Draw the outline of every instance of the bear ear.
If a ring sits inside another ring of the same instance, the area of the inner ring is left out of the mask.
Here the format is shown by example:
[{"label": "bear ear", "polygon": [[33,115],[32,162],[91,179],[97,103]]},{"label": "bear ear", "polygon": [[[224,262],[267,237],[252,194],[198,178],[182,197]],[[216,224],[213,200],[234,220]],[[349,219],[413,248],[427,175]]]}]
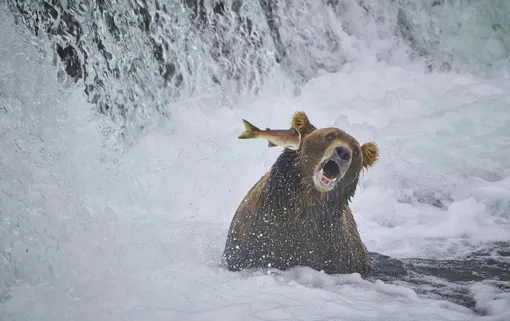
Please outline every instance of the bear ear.
[{"label": "bear ear", "polygon": [[303,137],[309,134],[315,130],[316,130],[316,127],[311,124],[308,117],[305,112],[301,111],[297,111],[299,112],[294,113],[291,124],[291,127],[297,130],[301,133],[302,138]]},{"label": "bear ear", "polygon": [[374,142],[369,142],[362,145],[361,148],[363,164],[363,167],[367,169],[373,166],[378,159],[379,157],[379,150],[377,146]]}]

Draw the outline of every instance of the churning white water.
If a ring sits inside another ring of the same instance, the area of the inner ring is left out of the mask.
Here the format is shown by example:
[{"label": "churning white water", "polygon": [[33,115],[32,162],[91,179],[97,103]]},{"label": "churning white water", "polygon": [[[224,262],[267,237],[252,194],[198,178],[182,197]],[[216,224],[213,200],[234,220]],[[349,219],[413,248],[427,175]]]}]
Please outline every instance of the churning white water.
[{"label": "churning white water", "polygon": [[[205,80],[186,80],[204,87],[168,103],[169,117],[152,115],[153,126],[136,136],[127,148],[111,133],[112,121],[96,113],[83,91],[83,83],[61,85],[51,55],[21,27],[15,25],[13,15],[2,4],[0,23],[0,320],[98,320],[510,320],[510,293],[483,281],[468,285],[480,314],[463,306],[419,294],[406,286],[363,280],[357,275],[328,275],[303,267],[280,273],[224,271],[219,264],[231,218],[242,197],[270,167],[281,150],[268,148],[265,140],[238,140],[243,118],[260,127],[287,128],[293,111],[304,110],[317,127],[335,126],[345,130],[362,142],[375,141],[381,150],[380,161],[364,175],[352,204],[361,235],[369,250],[395,257],[460,258],[495,242],[510,242],[510,79],[505,72],[510,42],[494,30],[508,28],[497,9],[484,10],[493,20],[493,32],[471,26],[482,18],[476,4],[462,12],[440,5],[418,16],[416,5],[409,4],[406,20],[415,33],[424,35],[413,40],[433,54],[411,60],[408,46],[392,38],[385,26],[394,17],[386,12],[390,8],[381,4],[373,9],[382,18],[368,25],[354,18],[360,9],[348,0],[343,9],[353,14],[342,24],[329,12],[330,21],[315,22],[295,20],[297,7],[281,8],[283,20],[282,42],[293,45],[288,52],[295,64],[290,73],[264,63],[264,45],[256,55],[264,72],[252,75],[260,89],[258,96],[230,88],[220,100]],[[320,23],[338,27],[332,35],[343,49],[321,51],[304,45],[322,32]],[[425,71],[423,62],[443,63],[450,58],[453,72]],[[144,85],[122,76],[117,84],[110,78],[110,89]],[[155,82],[150,82],[138,94],[140,107],[158,99],[144,96]],[[290,82],[296,74],[306,74],[310,80],[296,86]],[[455,29],[447,13],[471,27]],[[310,13],[325,7],[309,5]],[[424,28],[424,20],[438,28]],[[314,69],[312,60],[323,66]],[[229,90],[239,93],[231,99]],[[138,124],[146,123],[145,113]],[[129,114],[136,123],[136,112]]]}]

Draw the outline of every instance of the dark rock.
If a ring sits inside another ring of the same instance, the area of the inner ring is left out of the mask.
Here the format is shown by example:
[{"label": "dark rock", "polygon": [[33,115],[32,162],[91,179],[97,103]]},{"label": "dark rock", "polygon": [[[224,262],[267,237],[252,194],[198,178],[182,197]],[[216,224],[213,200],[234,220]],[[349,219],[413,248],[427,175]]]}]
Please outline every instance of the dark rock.
[{"label": "dark rock", "polygon": [[277,3],[275,0],[258,0],[262,8],[268,24],[275,47],[277,53],[276,57],[276,61],[279,62],[286,56],[286,52],[283,44],[281,39],[280,30],[279,32],[280,25],[279,18],[277,14],[276,15],[277,11],[276,7]]},{"label": "dark rock", "polygon": [[382,280],[389,280],[393,278],[400,278],[405,276],[408,274],[405,266],[403,262],[385,255],[380,254],[375,252],[369,252],[369,254],[372,266],[372,270],[369,277],[376,278]]},{"label": "dark rock", "polygon": [[79,58],[76,50],[73,46],[69,45],[64,48],[62,48],[60,44],[57,44],[57,52],[63,64],[64,64],[66,73],[70,76],[75,80],[81,79],[83,76],[83,71],[81,66],[81,62]]},{"label": "dark rock", "polygon": [[483,249],[478,250],[463,258],[447,260],[424,259],[418,258],[395,259],[375,252],[369,252],[373,266],[371,274],[366,279],[373,280],[378,279],[389,283],[407,286],[413,289],[420,295],[432,298],[442,299],[465,306],[477,312],[474,298],[468,286],[478,282],[488,283],[506,292],[510,292],[510,243],[499,242],[486,245]]}]

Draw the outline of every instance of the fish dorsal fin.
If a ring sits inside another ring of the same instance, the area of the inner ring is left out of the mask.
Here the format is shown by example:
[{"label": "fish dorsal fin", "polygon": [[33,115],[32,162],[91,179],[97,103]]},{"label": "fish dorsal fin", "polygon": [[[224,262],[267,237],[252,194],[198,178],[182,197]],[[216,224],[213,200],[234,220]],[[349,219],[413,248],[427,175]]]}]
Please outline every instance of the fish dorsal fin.
[{"label": "fish dorsal fin", "polygon": [[268,131],[271,129],[267,127],[263,130]]},{"label": "fish dorsal fin", "polygon": [[270,141],[268,141],[268,147],[275,147],[278,146]]}]

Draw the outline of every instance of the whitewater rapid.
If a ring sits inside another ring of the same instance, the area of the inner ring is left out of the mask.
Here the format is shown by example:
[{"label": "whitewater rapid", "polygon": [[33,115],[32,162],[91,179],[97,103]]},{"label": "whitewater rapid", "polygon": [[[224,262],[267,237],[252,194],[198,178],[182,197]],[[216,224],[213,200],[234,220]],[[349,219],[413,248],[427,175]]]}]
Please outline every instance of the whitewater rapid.
[{"label": "whitewater rapid", "polygon": [[281,273],[225,271],[219,266],[227,231],[236,207],[249,188],[269,169],[281,150],[267,147],[267,141],[238,141],[243,117],[259,127],[286,128],[294,111],[305,110],[316,127],[339,126],[362,142],[375,141],[381,150],[380,161],[364,175],[351,205],[362,237],[369,250],[396,257],[459,258],[495,242],[510,242],[510,158],[507,153],[510,142],[510,80],[505,74],[488,78],[465,73],[424,72],[420,63],[392,64],[360,50],[359,58],[330,73],[322,73],[301,86],[295,97],[295,87],[276,71],[261,88],[260,96],[242,96],[235,106],[225,106],[223,101],[208,93],[173,102],[170,117],[158,119],[158,123],[127,148],[106,133],[112,124],[96,113],[80,85],[61,86],[50,56],[45,55],[33,38],[14,25],[12,15],[2,7],[0,45],[0,320],[37,320],[385,320],[509,320],[510,294],[486,282],[476,282],[469,286],[481,314],[457,304],[420,295],[406,286],[363,280],[357,275],[326,275],[304,267]]}]

